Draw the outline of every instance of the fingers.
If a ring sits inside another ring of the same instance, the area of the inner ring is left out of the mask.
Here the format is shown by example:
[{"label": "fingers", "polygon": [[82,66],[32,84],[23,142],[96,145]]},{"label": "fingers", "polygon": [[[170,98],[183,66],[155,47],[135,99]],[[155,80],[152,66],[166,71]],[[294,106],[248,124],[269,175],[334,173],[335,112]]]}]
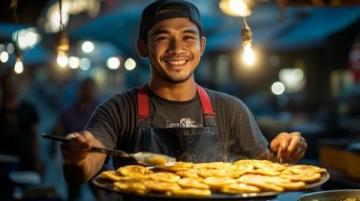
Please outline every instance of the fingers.
[{"label": "fingers", "polygon": [[271,142],[270,147],[272,151],[277,154],[276,155],[277,159],[281,162],[285,161],[286,162],[294,162],[300,159],[304,156],[307,146],[307,145],[304,138],[303,138],[299,132],[295,132],[289,133],[284,132],[282,133],[281,133]]},{"label": "fingers", "polygon": [[77,133],[71,133],[66,136],[66,138],[71,140],[69,142],[65,142],[61,144],[61,151],[64,159],[64,163],[71,164],[75,165],[80,163],[81,161],[85,159],[91,146],[89,140],[85,137],[87,136]]},{"label": "fingers", "polygon": [[288,160],[292,162],[294,162],[300,160],[305,154],[307,148],[307,144],[304,139],[305,138],[300,137],[300,139],[297,145],[288,157]]},{"label": "fingers", "polygon": [[277,156],[276,157],[279,161],[280,162],[282,163],[283,161],[283,150],[281,146],[280,146],[277,152]]},{"label": "fingers", "polygon": [[282,133],[281,133],[277,136],[275,138],[271,143],[270,146],[271,152],[272,150],[275,154],[276,152],[276,158],[281,161],[287,156],[285,156],[287,152],[287,150],[286,152],[289,143],[288,134],[289,133],[284,132]]},{"label": "fingers", "polygon": [[277,153],[281,145],[282,144],[280,144],[282,140],[281,139],[284,133],[281,133],[273,139],[270,145],[270,148],[272,151]]},{"label": "fingers", "polygon": [[287,150],[290,155],[294,152],[297,147],[301,142],[302,139],[303,141],[303,139],[300,134],[299,132],[293,132],[295,133],[290,133],[291,136],[289,136],[289,147],[288,145]]}]

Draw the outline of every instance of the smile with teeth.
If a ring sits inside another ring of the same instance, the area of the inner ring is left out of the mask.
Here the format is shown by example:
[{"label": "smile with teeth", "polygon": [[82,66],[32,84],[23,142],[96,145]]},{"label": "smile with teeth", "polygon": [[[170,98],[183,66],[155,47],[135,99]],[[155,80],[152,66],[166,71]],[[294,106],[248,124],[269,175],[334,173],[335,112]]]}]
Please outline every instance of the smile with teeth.
[{"label": "smile with teeth", "polygon": [[166,64],[167,63],[171,65],[183,65],[188,61],[186,60],[166,60]]}]

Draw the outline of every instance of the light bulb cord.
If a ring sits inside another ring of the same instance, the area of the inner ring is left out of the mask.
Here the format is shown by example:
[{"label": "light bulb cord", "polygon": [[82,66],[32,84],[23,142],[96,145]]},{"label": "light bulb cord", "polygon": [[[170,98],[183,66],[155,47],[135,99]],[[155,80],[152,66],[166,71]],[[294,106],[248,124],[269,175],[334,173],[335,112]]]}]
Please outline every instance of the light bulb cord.
[{"label": "light bulb cord", "polygon": [[[18,22],[18,17],[17,10],[18,4],[18,0],[11,0],[11,2],[10,6],[12,9],[12,14],[14,19],[14,23],[17,24]],[[19,32],[17,30],[15,33],[15,45],[17,49],[18,47]]]},{"label": "light bulb cord", "polygon": [[62,12],[62,0],[58,0],[59,6],[60,21],[60,31],[63,31],[64,29],[63,19]]}]

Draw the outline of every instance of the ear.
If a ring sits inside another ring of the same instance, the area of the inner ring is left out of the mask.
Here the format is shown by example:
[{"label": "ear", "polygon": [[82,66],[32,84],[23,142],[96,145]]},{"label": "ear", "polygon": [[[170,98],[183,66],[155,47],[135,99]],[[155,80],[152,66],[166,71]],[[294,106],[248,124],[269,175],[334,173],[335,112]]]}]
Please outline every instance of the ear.
[{"label": "ear", "polygon": [[202,36],[200,40],[200,42],[201,48],[200,46],[201,50],[201,54],[202,56],[205,50],[206,44],[206,37],[204,36]]},{"label": "ear", "polygon": [[137,48],[138,52],[141,57],[148,57],[148,50],[147,45],[144,40],[140,39],[138,39],[137,42]]}]

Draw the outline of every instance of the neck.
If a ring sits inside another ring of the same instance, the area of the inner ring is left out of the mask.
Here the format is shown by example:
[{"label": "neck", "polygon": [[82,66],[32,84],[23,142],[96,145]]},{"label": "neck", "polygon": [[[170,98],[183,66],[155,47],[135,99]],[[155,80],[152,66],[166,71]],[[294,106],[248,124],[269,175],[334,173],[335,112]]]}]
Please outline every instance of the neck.
[{"label": "neck", "polygon": [[196,95],[197,91],[196,90],[196,84],[193,77],[191,77],[191,78],[184,82],[180,83],[169,83],[169,82],[158,79],[151,79],[149,83],[149,86],[152,92],[161,97],[167,100],[174,101],[187,101],[193,99]]}]

